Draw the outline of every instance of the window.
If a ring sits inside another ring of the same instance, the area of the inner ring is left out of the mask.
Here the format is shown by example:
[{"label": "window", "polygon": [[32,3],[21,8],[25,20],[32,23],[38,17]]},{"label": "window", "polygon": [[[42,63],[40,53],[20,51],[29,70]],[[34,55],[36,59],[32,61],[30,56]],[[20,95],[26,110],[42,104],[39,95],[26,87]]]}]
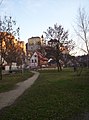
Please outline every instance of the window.
[{"label": "window", "polygon": [[36,58],[35,60],[35,64],[37,62]]},{"label": "window", "polygon": [[37,55],[34,55],[34,57],[37,57]]},{"label": "window", "polygon": [[32,62],[33,64],[33,60],[32,58]]}]

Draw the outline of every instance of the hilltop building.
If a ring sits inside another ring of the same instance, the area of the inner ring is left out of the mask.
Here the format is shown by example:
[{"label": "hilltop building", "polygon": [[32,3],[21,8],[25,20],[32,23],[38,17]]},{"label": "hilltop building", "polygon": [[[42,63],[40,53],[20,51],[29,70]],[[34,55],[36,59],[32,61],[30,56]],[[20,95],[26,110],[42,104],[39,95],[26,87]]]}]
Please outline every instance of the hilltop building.
[{"label": "hilltop building", "polygon": [[28,39],[28,47],[27,45],[28,49],[27,47],[28,51],[33,51],[33,52],[38,49],[41,49],[41,46],[45,46],[46,43],[43,37],[43,34],[41,37],[35,36],[37,37],[32,37]]}]

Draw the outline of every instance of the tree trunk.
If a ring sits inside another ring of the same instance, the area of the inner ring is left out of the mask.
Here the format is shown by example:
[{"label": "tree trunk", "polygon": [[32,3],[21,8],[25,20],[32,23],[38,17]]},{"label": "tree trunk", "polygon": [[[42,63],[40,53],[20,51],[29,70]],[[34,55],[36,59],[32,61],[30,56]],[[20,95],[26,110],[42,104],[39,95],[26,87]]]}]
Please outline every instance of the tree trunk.
[{"label": "tree trunk", "polygon": [[0,80],[2,80],[2,64],[0,67]]},{"label": "tree trunk", "polygon": [[12,63],[10,63],[9,72],[12,73]]},{"label": "tree trunk", "polygon": [[61,63],[60,63],[58,59],[57,64],[58,72],[61,71],[62,71]]},{"label": "tree trunk", "polygon": [[59,63],[57,63],[57,68],[59,73]]}]

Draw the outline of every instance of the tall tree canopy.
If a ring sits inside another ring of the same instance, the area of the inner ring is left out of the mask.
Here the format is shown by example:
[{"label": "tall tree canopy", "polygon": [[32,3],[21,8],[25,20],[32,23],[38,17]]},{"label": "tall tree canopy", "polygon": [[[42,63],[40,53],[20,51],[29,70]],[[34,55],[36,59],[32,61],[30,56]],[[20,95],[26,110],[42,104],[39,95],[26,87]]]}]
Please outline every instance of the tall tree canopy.
[{"label": "tall tree canopy", "polygon": [[46,32],[44,32],[46,35],[46,39],[48,40],[48,44],[50,44],[50,45],[54,50],[54,56],[56,59],[58,70],[59,72],[59,67],[61,71],[61,65],[59,61],[61,58],[62,60],[62,53],[63,51],[70,52],[70,50],[74,48],[74,45],[73,40],[68,40],[68,31],[65,31],[63,27],[61,26],[63,25],[54,24],[54,27],[49,27]]}]

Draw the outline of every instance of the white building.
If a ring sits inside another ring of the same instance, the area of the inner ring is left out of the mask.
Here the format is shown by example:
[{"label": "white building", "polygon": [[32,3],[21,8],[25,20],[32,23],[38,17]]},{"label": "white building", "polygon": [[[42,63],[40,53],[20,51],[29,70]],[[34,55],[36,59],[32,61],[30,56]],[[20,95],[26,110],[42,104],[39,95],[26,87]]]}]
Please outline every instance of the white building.
[{"label": "white building", "polygon": [[29,62],[29,67],[32,68],[37,68],[38,66],[38,56],[36,52],[35,51],[31,58]]},{"label": "white building", "polygon": [[35,52],[34,52],[30,59],[29,64],[30,69],[31,68],[35,68],[42,67],[44,65],[45,67],[48,63],[48,59],[41,54],[41,53],[37,51]]}]

